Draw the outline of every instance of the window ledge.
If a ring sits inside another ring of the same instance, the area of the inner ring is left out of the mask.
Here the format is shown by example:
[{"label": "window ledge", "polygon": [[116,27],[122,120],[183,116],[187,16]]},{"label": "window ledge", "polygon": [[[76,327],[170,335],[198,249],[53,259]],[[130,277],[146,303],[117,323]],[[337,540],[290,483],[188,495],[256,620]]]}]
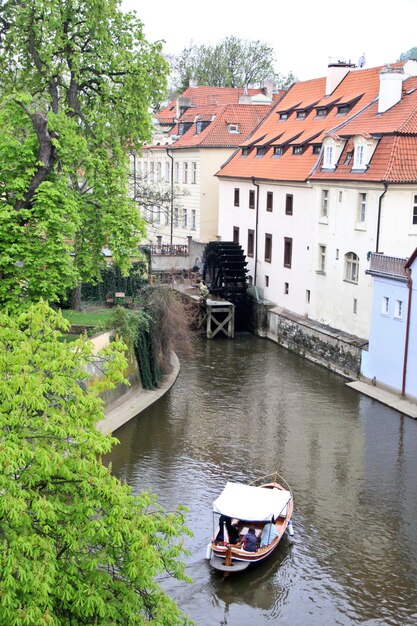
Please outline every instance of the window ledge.
[{"label": "window ledge", "polygon": [[320,216],[319,221],[320,224],[328,225],[328,217],[326,216]]},{"label": "window ledge", "polygon": [[358,223],[355,223],[355,230],[362,231],[367,231],[366,224],[360,222],[356,222]]},{"label": "window ledge", "polygon": [[316,274],[322,275],[326,275],[326,272],[323,270],[316,270]]},{"label": "window ledge", "polygon": [[355,281],[344,278],[343,281],[344,282],[354,285],[358,285],[358,281]]}]

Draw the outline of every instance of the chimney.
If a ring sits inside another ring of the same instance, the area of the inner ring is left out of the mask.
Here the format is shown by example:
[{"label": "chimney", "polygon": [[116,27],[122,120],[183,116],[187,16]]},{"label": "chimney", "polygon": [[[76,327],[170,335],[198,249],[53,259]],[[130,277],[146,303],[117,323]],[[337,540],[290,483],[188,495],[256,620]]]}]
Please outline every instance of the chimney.
[{"label": "chimney", "polygon": [[239,104],[250,104],[252,103],[252,99],[249,93],[248,94],[248,90],[247,86],[245,86],[243,94],[240,95],[238,101]]},{"label": "chimney", "polygon": [[396,104],[401,100],[402,89],[402,85],[404,77],[404,71],[402,67],[393,67],[388,65],[380,72],[380,83],[378,103],[378,113],[383,113]]},{"label": "chimney", "polygon": [[262,88],[265,95],[266,96],[272,101],[273,99],[273,94],[275,83],[276,82],[272,79],[265,79],[261,84],[261,88]]},{"label": "chimney", "polygon": [[326,88],[325,95],[329,96],[337,87],[350,70],[356,67],[355,65],[349,62],[342,60],[332,61],[330,60],[328,67],[328,71],[326,79]]},{"label": "chimney", "polygon": [[189,86],[190,88],[194,88],[198,87],[198,82],[194,73],[193,73],[190,78],[189,81]]}]

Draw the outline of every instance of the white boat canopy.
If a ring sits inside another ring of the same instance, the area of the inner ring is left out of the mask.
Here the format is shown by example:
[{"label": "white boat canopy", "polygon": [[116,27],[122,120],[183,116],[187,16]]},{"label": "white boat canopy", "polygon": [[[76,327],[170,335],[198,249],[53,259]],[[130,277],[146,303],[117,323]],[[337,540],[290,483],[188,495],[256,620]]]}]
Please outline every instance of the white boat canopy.
[{"label": "white boat canopy", "polygon": [[285,516],[286,510],[286,506],[292,497],[290,491],[285,490],[271,489],[245,485],[238,483],[228,482],[220,495],[213,503],[213,512],[244,521],[265,521],[277,518],[280,514]]}]

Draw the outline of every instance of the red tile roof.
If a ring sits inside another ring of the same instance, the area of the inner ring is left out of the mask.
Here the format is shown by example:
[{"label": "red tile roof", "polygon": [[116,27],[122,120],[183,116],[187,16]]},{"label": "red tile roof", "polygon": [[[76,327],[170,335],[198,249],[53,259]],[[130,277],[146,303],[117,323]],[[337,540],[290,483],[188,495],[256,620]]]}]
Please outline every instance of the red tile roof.
[{"label": "red tile roof", "polygon": [[[239,178],[255,178],[282,181],[300,181],[320,179],[381,180],[404,182],[417,180],[417,77],[408,78],[403,84],[405,91],[401,101],[383,114],[378,114],[379,75],[383,67],[364,69],[355,69],[349,72],[329,96],[325,96],[326,78],[295,83],[259,127],[242,145],[247,147],[254,146],[246,157],[239,151],[222,167],[218,175]],[[319,156],[313,153],[312,144],[320,144],[326,135],[335,135],[347,139],[359,134],[381,136],[367,172],[357,174],[351,171],[352,163],[344,165],[346,153],[353,150],[353,145],[349,140],[334,172],[325,172],[316,167]],[[264,157],[256,156],[256,146],[270,145]],[[282,156],[274,155],[273,147],[289,145]],[[292,148],[301,145],[305,147],[302,154],[294,154]],[[317,115],[317,109],[327,106],[327,116]],[[338,113],[338,106],[350,106],[348,113]],[[306,110],[306,117],[298,119],[296,111]],[[288,119],[280,119],[280,113],[288,112]],[[408,134],[416,137],[386,136]]]},{"label": "red tile roof", "polygon": [[[265,93],[263,89],[250,89],[246,90],[242,88],[226,88],[207,86],[200,86],[196,87],[188,87],[179,97],[183,99],[189,99],[191,103],[191,108],[202,107],[220,106],[233,103],[238,104],[241,97],[246,93],[250,96],[254,96]],[[176,99],[170,103],[156,115],[157,120],[162,124],[174,123],[174,119],[176,115]],[[278,90],[273,96],[273,101],[276,102],[283,94],[285,90]]]},{"label": "red tile roof", "polygon": [[[271,106],[265,105],[239,104],[231,104],[222,106],[213,107],[207,116],[207,108],[203,108],[200,119],[200,108],[194,109],[195,113],[193,119],[183,116],[180,121],[200,121],[210,119],[211,121],[200,133],[196,134],[196,124],[194,124],[169,147],[174,150],[182,148],[199,147],[238,147],[246,137],[264,118],[270,110]],[[239,133],[230,132],[230,124],[237,125]],[[177,124],[169,134],[178,135],[178,125]]]}]

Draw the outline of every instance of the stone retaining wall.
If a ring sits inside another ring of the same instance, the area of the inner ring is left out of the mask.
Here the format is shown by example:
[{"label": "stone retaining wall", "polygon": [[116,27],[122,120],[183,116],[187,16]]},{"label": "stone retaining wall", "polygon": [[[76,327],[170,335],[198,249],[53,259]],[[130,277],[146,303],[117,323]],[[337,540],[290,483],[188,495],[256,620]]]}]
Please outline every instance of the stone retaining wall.
[{"label": "stone retaining wall", "polygon": [[256,334],[266,337],[283,347],[344,377],[355,380],[359,378],[361,357],[361,350],[367,346],[366,340],[313,321],[280,308],[263,304],[254,304],[258,325],[255,330]]}]

